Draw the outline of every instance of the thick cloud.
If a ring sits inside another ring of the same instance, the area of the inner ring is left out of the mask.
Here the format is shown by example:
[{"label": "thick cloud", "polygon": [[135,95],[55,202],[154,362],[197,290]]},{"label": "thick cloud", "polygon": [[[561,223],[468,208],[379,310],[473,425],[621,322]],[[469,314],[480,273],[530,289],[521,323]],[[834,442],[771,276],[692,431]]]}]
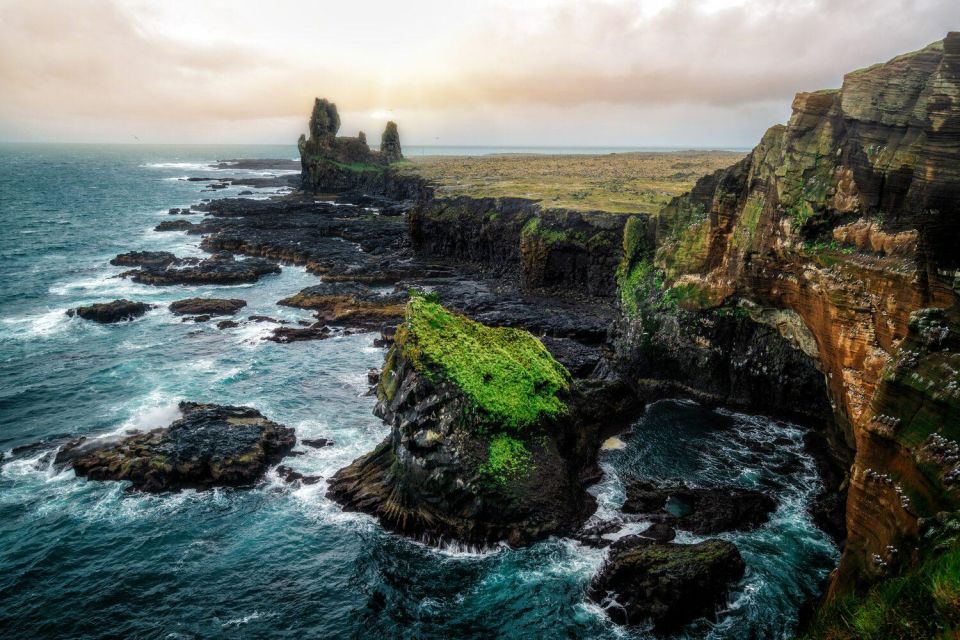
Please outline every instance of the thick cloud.
[{"label": "thick cloud", "polygon": [[644,0],[636,3],[616,0],[447,3],[414,0],[404,3],[304,3],[276,0],[267,5],[249,0],[150,3],[139,0],[78,0],[70,1],[0,0],[0,139],[128,139],[132,132],[162,140],[285,141],[301,130],[314,95],[330,96],[345,112],[344,129],[377,128],[367,113],[392,108],[408,140],[577,144],[620,142],[624,144],[687,144],[691,128],[703,144],[750,144],[770,119],[782,117],[794,92],[839,85],[843,73],[920,47],[960,27],[960,1],[947,0]]}]

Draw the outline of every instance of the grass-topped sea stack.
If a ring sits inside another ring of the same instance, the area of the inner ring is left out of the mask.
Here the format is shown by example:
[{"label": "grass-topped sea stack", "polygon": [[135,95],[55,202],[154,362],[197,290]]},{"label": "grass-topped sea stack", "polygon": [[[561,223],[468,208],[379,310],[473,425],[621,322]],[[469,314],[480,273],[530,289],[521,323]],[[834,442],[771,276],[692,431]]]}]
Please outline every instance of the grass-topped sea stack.
[{"label": "grass-topped sea stack", "polygon": [[573,396],[569,374],[533,335],[517,329],[488,327],[449,311],[426,296],[413,295],[378,383],[376,413],[392,426],[391,434],[373,451],[337,473],[331,481],[330,495],[347,507],[376,515],[385,526],[406,534],[433,540],[444,538],[476,543],[504,540],[515,545],[576,528],[593,509],[593,502],[577,480],[583,461],[591,458],[581,452],[570,405]]},{"label": "grass-topped sea stack", "polygon": [[382,135],[381,151],[374,151],[368,146],[365,132],[359,132],[356,137],[338,136],[340,118],[335,103],[316,97],[309,122],[309,137],[301,134],[298,143],[302,167],[301,185],[303,189],[310,191],[342,191],[356,189],[363,190],[375,187],[381,190],[386,166],[403,158],[397,126],[394,122],[388,122]]}]

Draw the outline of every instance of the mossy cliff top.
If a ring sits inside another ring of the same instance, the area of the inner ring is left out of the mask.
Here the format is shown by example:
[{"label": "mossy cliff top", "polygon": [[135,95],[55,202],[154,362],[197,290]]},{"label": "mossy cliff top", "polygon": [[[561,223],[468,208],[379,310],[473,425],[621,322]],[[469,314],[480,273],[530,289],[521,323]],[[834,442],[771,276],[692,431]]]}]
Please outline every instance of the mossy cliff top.
[{"label": "mossy cliff top", "polygon": [[570,373],[554,359],[541,342],[528,332],[516,329],[488,327],[447,310],[439,304],[416,294],[407,305],[405,320],[397,330],[396,345],[417,369],[429,376],[438,376],[456,385],[489,420],[503,429],[518,433],[547,419],[564,414],[568,408],[561,396],[569,387]]}]

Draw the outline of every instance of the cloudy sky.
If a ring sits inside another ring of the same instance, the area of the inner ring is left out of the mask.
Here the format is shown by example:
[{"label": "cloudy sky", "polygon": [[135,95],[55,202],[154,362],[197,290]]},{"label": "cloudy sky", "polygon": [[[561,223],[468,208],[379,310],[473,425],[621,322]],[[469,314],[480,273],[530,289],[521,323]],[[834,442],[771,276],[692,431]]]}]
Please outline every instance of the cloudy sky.
[{"label": "cloudy sky", "polygon": [[388,117],[397,121],[405,144],[490,145],[751,146],[769,125],[786,120],[794,92],[839,86],[843,73],[923,46],[960,27],[960,0],[459,0],[311,1],[275,0],[0,0],[0,141],[151,142],[292,142],[303,129],[314,96],[327,96],[341,107],[344,134],[361,129],[375,137]]}]

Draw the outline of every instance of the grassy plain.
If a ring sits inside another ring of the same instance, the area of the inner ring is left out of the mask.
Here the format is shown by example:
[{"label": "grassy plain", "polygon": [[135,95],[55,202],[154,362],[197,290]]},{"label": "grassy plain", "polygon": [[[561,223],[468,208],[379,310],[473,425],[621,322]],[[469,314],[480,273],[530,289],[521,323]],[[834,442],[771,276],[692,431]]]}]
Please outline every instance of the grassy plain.
[{"label": "grassy plain", "polygon": [[522,197],[541,201],[544,207],[580,210],[597,210],[621,213],[655,213],[672,198],[689,190],[698,178],[733,164],[744,156],[743,152],[703,150],[670,152],[635,152],[598,155],[562,155],[514,154],[475,156],[428,156],[412,157],[392,166],[405,173],[415,173],[433,182],[440,196],[503,197]]}]

